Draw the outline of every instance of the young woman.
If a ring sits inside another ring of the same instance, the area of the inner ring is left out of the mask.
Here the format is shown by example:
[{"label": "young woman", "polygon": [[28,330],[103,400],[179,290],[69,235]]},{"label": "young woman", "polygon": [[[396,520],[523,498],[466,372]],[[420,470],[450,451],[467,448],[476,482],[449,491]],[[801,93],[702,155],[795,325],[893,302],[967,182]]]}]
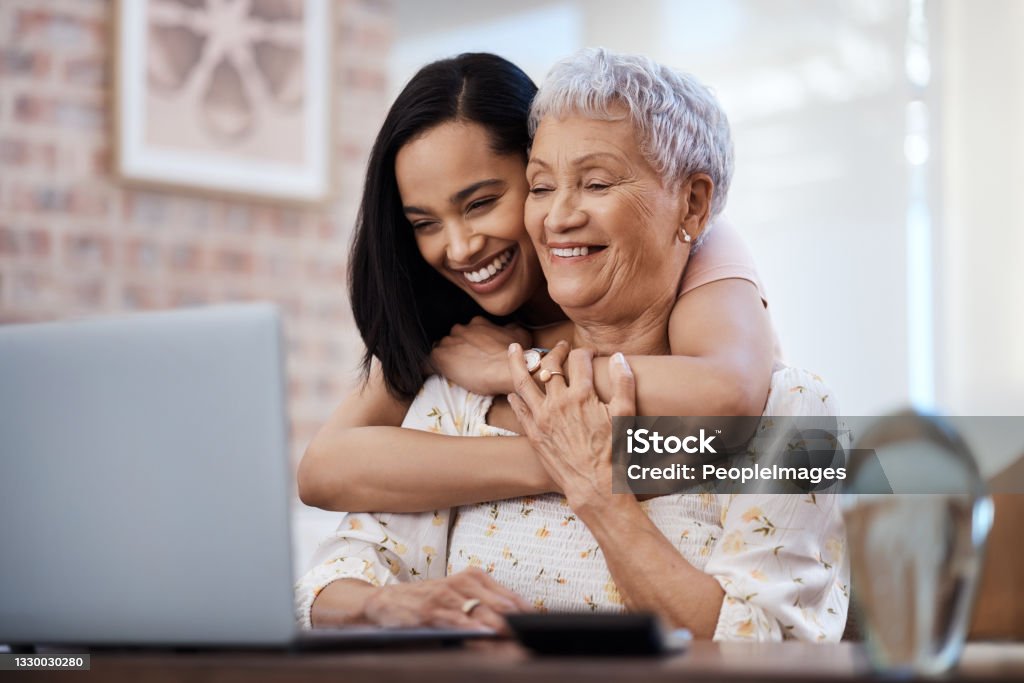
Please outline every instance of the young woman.
[{"label": "young woman", "polygon": [[[510,342],[551,349],[571,328],[550,297],[523,219],[527,188],[528,112],[536,87],[522,71],[502,58],[487,54],[467,54],[430,64],[417,73],[392,105],[371,153],[350,264],[350,291],[355,321],[366,344],[364,383],[340,405],[309,446],[299,468],[299,492],[305,503],[328,509],[354,511],[417,511],[557,490],[524,437],[483,437],[470,440],[399,427],[426,374],[437,372],[475,393],[500,396],[513,391],[506,351]],[[727,225],[692,236],[692,254],[681,283],[665,283],[679,292],[667,329],[672,356],[628,357],[636,380],[638,412],[647,415],[760,415],[765,404],[773,362],[773,336],[757,275],[743,244]],[[505,398],[497,398],[486,416],[489,424],[514,430],[517,424]],[[603,401],[610,398],[608,358],[595,359],[595,386]],[[716,191],[727,191],[728,179]]]}]

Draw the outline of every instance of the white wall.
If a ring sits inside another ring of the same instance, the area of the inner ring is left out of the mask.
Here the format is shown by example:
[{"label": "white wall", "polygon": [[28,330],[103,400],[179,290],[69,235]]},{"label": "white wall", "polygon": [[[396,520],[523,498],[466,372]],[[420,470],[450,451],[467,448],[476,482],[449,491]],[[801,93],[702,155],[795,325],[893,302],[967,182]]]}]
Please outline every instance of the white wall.
[{"label": "white wall", "polygon": [[1024,40],[1024,4],[1016,0],[990,0],[984,3],[948,2],[944,4],[943,109],[945,116],[942,208],[945,216],[941,269],[943,273],[940,388],[943,402],[961,414],[1024,414]]},{"label": "white wall", "polygon": [[[938,361],[937,382],[939,402],[953,413],[965,415],[1024,415],[1024,45],[1019,36],[1024,27],[1024,4],[1016,0],[988,0],[984,3],[946,2],[940,6],[942,27],[941,56],[942,150],[940,208],[942,216],[938,273]],[[1024,429],[1015,437],[998,439],[981,431],[971,437],[984,469],[992,473],[1016,456],[1024,456]]]}]

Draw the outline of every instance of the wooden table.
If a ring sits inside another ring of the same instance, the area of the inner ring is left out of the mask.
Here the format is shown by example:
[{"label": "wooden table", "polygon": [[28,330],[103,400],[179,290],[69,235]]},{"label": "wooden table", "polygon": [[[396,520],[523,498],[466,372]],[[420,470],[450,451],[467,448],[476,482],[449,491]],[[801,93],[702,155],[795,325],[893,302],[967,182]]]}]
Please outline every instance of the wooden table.
[{"label": "wooden table", "polygon": [[[179,681],[278,683],[297,681],[329,681],[333,683],[393,683],[431,681],[450,683],[557,683],[619,681],[684,681],[688,683],[750,681],[866,680],[872,678],[862,652],[856,644],[816,645],[799,643],[753,644],[698,642],[685,654],[664,658],[535,658],[512,643],[480,643],[458,648],[432,650],[331,653],[233,652],[168,653],[164,652],[92,652],[90,672],[21,672],[17,680],[134,681],[174,682]],[[969,645],[959,669],[943,680],[964,681],[1024,681],[1024,644],[978,644]]]}]

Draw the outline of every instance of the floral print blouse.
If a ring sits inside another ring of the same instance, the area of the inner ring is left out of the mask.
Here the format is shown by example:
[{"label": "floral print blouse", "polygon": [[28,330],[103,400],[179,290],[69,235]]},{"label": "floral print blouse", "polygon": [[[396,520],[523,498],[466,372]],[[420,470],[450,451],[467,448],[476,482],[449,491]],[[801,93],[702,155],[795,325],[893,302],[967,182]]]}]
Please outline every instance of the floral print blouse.
[{"label": "floral print blouse", "polygon": [[[538,611],[625,611],[625,607],[605,563],[600,546],[559,494],[546,494],[421,513],[345,513],[336,531],[320,545],[311,568],[297,584],[297,617],[307,629],[312,601],[326,585],[341,578],[355,578],[378,585],[437,578],[470,567],[482,568],[503,585],[532,602]],[[777,640],[838,641],[844,630],[848,605],[849,572],[838,496],[817,494],[707,494],[664,495],[640,503],[651,519],[688,562],[717,579],[726,594],[714,636],[715,640]],[[512,435],[484,422],[492,399],[466,391],[439,377],[431,377],[413,402],[402,426],[441,433],[467,436]],[[788,367],[774,374],[765,415],[837,415],[836,402],[818,376]]]}]

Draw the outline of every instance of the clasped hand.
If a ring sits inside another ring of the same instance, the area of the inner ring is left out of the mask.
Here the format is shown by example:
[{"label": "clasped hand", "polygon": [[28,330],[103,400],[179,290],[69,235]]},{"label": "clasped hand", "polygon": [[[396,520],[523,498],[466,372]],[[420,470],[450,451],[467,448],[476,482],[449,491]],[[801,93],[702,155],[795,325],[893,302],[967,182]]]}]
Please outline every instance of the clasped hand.
[{"label": "clasped hand", "polygon": [[532,344],[530,332],[514,324],[499,326],[478,315],[465,325],[457,324],[434,348],[431,354],[433,369],[460,386],[480,395],[505,394],[512,390],[512,381],[509,375],[506,351],[510,343],[518,343],[525,346]]},{"label": "clasped hand", "polygon": [[[609,365],[613,399],[606,405],[595,393],[593,378],[593,351],[589,349],[569,349],[563,341],[541,363],[550,378],[542,389],[526,369],[522,347],[516,343],[509,345],[508,363],[515,390],[507,398],[524,432],[549,475],[563,493],[572,509],[600,505],[612,495],[611,433],[613,416],[632,416],[636,413],[635,383],[633,375],[623,355],[615,353]],[[560,364],[567,354],[568,358],[564,368]]]}]

